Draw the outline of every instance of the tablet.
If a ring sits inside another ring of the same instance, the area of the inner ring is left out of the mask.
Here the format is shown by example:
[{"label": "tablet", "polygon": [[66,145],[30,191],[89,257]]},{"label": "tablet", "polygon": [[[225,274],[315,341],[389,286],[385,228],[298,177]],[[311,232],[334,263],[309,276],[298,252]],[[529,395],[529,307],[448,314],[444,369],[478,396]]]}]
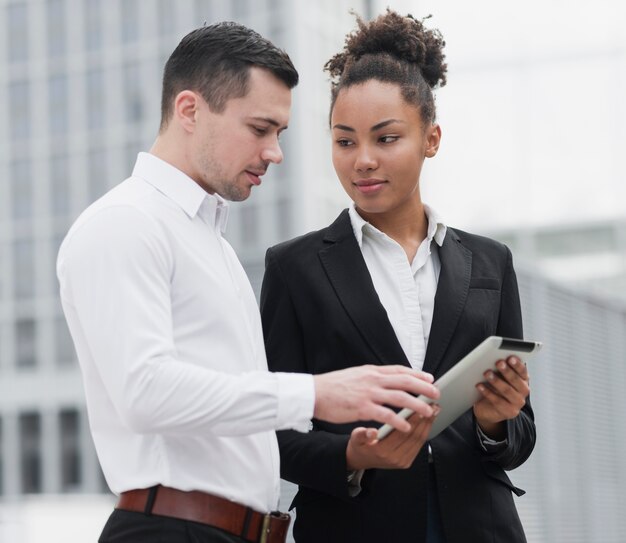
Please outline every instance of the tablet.
[{"label": "tablet", "polygon": [[[428,440],[432,439],[470,408],[482,396],[476,388],[477,384],[485,381],[484,372],[490,369],[497,372],[495,365],[497,361],[505,359],[511,355],[515,355],[525,363],[537,352],[541,349],[542,343],[534,341],[519,340],[494,336],[490,336],[462,359],[434,383],[440,389],[440,398],[436,401],[421,395],[417,397],[428,403],[437,403],[441,409],[433,424],[429,433]],[[392,426],[386,424],[378,429],[378,440],[382,439],[393,430]],[[401,417],[408,418],[414,412],[410,409],[406,408],[399,412]]]}]

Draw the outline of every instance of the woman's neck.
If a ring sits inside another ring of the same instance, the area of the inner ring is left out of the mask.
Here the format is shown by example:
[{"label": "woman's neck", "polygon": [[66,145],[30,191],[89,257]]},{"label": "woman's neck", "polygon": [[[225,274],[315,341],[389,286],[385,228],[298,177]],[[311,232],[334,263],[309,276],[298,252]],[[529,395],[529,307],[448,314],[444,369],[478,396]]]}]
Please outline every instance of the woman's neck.
[{"label": "woman's neck", "polygon": [[369,213],[357,208],[358,213],[367,221],[379,230],[400,244],[406,252],[409,261],[411,263],[422,241],[426,238],[428,229],[428,221],[423,204],[422,205],[421,201],[412,205],[399,208],[383,213]]}]

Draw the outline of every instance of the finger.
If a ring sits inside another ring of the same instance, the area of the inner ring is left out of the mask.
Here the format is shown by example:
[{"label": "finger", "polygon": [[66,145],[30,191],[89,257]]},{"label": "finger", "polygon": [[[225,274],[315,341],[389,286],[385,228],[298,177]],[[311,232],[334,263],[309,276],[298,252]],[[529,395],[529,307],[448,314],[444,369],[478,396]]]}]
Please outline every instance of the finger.
[{"label": "finger", "polygon": [[501,380],[505,381],[510,386],[521,395],[524,397],[528,396],[529,392],[529,382],[520,375],[507,363],[503,361],[499,361],[496,366],[500,374]]},{"label": "finger", "polygon": [[514,356],[512,356],[507,359],[507,365],[511,368],[518,374],[521,379],[528,381],[529,376],[526,364],[522,360]]},{"label": "finger", "polygon": [[[476,405],[487,402],[488,409],[492,412],[491,418],[499,420],[509,419],[517,416],[521,408],[514,405],[492,389],[487,385],[482,383],[476,386],[480,393],[483,397]],[[495,418],[492,416],[495,412]]]},{"label": "finger", "polygon": [[380,385],[385,389],[408,392],[414,395],[423,395],[434,400],[439,399],[440,393],[437,387],[432,384],[420,379],[404,375],[386,375],[381,378]]},{"label": "finger", "polygon": [[370,366],[378,371],[382,374],[393,375],[393,374],[402,375],[406,375],[416,377],[419,379],[424,380],[430,383],[434,382],[434,376],[430,373],[419,370],[414,369],[406,366],[398,365],[386,365],[384,366]]},{"label": "finger", "polygon": [[[400,416],[391,409],[376,404],[372,404],[365,410],[365,414],[364,418],[368,420],[373,420],[383,424],[388,424],[400,432],[405,433],[410,432],[411,426],[407,420]],[[387,439],[392,436],[388,436]]]},{"label": "finger", "polygon": [[516,394],[517,392],[511,385],[508,381],[503,378],[503,376],[496,373],[490,370],[485,373],[485,379],[488,384],[494,392],[502,396],[502,398],[507,399],[511,398],[513,394]]},{"label": "finger", "polygon": [[405,392],[394,390],[382,390],[376,396],[375,402],[379,404],[392,406],[403,409],[403,408],[407,408],[425,417],[428,417],[432,415],[432,407],[428,402],[411,395]]},{"label": "finger", "polygon": [[350,439],[358,446],[363,446],[368,444],[376,440],[377,435],[377,431],[372,428],[358,427],[352,431]]}]

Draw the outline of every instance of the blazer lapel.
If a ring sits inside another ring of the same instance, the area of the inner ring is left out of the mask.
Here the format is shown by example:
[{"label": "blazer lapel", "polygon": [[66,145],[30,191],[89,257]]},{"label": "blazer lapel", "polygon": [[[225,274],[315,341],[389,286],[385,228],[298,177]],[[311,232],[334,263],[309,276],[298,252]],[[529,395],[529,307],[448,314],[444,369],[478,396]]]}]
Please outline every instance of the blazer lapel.
[{"label": "blazer lapel", "polygon": [[319,257],[330,281],[341,303],[360,333],[363,340],[376,355],[380,364],[398,364],[409,365],[407,358],[398,341],[392,326],[376,292],[372,280],[353,232],[348,212],[344,210],[333,224],[329,226],[324,240],[329,246],[319,251]]},{"label": "blazer lapel", "polygon": [[435,299],[433,319],[424,365],[424,370],[434,375],[452,338],[467,299],[471,275],[472,259],[472,252],[464,247],[456,233],[449,227],[444,242],[439,249],[441,268]]}]

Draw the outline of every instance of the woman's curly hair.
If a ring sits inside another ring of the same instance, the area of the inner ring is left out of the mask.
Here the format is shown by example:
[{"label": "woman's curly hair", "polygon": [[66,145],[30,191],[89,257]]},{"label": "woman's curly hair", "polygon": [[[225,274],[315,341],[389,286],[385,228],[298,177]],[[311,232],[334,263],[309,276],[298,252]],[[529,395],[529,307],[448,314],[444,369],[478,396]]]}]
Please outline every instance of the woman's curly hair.
[{"label": "woman's curly hair", "polygon": [[435,118],[435,108],[432,90],[445,85],[447,68],[443,51],[445,43],[441,34],[437,29],[426,29],[423,23],[410,15],[402,16],[388,8],[386,13],[368,22],[357,16],[358,29],[347,35],[343,51],[333,56],[323,67],[331,75],[331,112],[340,89],[372,79],[401,85],[404,99],[420,108],[424,121],[433,122]]}]

